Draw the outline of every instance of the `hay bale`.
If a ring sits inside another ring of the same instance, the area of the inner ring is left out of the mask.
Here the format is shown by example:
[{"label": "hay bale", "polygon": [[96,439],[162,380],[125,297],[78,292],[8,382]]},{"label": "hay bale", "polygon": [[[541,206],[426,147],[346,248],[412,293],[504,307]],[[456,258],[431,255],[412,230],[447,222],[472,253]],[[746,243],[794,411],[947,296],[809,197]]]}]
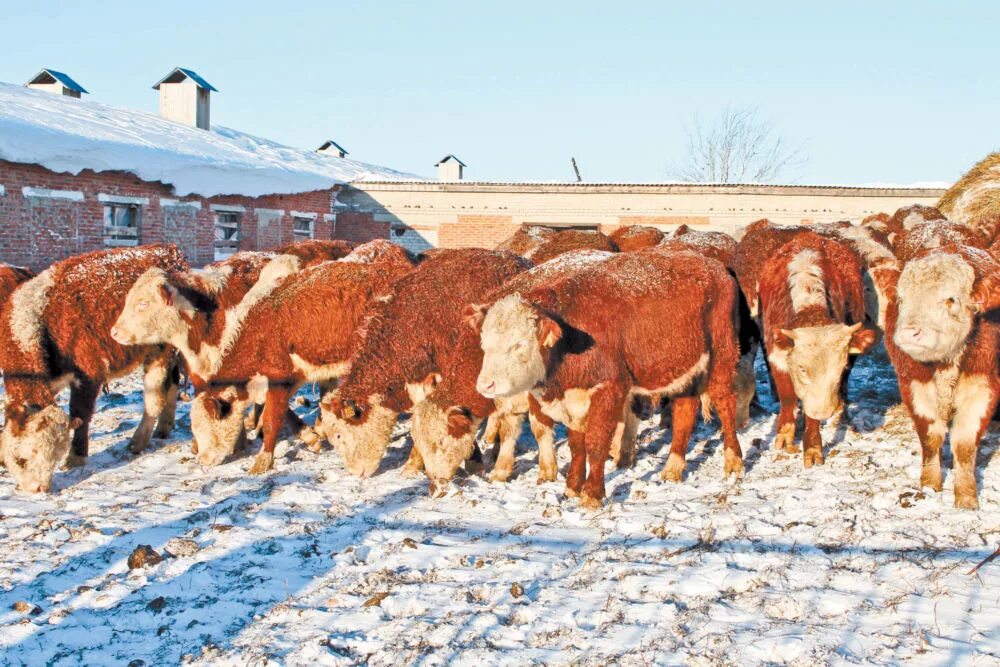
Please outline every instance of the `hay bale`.
[{"label": "hay bale", "polygon": [[964,224],[974,229],[991,241],[996,239],[1000,230],[1000,152],[993,152],[974,166],[942,196],[936,206],[950,220]]}]

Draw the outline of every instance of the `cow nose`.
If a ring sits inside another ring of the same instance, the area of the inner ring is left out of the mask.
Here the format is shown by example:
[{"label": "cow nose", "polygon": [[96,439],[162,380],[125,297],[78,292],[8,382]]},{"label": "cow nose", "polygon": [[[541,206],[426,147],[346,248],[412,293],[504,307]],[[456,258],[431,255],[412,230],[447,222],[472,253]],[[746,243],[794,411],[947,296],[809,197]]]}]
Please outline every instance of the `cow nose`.
[{"label": "cow nose", "polygon": [[479,392],[485,394],[494,391],[496,387],[496,382],[491,380],[488,384],[480,383]]},{"label": "cow nose", "polygon": [[110,332],[110,333],[112,337],[113,338],[117,340],[118,336],[118,329],[117,327],[113,327]]},{"label": "cow nose", "polygon": [[919,327],[909,327],[904,330],[904,335],[911,340],[915,342],[919,341],[922,337],[923,333]]}]

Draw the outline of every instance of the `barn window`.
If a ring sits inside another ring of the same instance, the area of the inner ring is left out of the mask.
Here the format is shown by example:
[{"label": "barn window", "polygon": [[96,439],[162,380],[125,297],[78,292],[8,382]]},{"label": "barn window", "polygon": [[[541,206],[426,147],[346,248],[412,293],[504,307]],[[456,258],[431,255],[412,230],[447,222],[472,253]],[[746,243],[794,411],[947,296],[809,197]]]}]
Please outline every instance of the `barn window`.
[{"label": "barn window", "polygon": [[107,203],[103,206],[104,218],[104,247],[111,247],[135,246],[139,244],[139,229],[141,214],[141,206],[135,204],[113,203]]},{"label": "barn window", "polygon": [[309,217],[299,216],[293,217],[293,235],[295,241],[300,241],[309,240],[314,238],[314,219]]},{"label": "barn window", "polygon": [[216,261],[228,258],[239,250],[241,215],[237,212],[219,211],[215,213],[214,236],[214,257]]}]

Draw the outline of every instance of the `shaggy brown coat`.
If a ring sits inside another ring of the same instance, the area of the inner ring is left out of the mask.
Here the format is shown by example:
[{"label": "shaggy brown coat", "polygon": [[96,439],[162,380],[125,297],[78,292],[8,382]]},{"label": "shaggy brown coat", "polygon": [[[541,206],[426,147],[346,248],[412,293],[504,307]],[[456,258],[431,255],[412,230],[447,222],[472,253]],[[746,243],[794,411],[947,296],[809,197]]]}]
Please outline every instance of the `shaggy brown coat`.
[{"label": "shaggy brown coat", "polygon": [[606,235],[598,231],[588,231],[568,229],[561,231],[526,255],[531,261],[537,265],[570,251],[587,249],[613,252],[617,252],[618,248],[614,241]]},{"label": "shaggy brown coat", "polygon": [[610,238],[617,246],[621,252],[632,252],[657,245],[665,236],[663,232],[654,227],[638,225],[620,226],[610,234]]},{"label": "shaggy brown coat", "polygon": [[950,244],[956,244],[979,248],[988,248],[988,239],[971,228],[942,218],[918,223],[914,225],[894,238],[894,252],[901,262],[907,262],[919,255],[924,251]]}]

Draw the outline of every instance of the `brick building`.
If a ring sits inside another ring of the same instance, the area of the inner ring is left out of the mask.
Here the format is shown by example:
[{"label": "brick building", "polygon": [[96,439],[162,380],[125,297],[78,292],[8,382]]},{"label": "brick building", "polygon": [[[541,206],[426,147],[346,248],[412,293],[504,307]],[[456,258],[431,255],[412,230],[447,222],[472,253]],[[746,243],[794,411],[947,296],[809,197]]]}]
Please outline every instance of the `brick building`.
[{"label": "brick building", "polygon": [[207,107],[213,87],[192,71],[177,68],[157,83],[163,116],[79,99],[79,95],[60,94],[67,86],[32,89],[0,83],[0,261],[40,269],[63,257],[102,248],[161,242],[176,243],[194,265],[202,265],[241,249],[262,250],[300,239],[360,238],[349,230],[337,231],[338,193],[347,181],[368,177],[406,177],[399,172],[342,158],[335,154],[294,149],[224,128],[209,128]]}]

